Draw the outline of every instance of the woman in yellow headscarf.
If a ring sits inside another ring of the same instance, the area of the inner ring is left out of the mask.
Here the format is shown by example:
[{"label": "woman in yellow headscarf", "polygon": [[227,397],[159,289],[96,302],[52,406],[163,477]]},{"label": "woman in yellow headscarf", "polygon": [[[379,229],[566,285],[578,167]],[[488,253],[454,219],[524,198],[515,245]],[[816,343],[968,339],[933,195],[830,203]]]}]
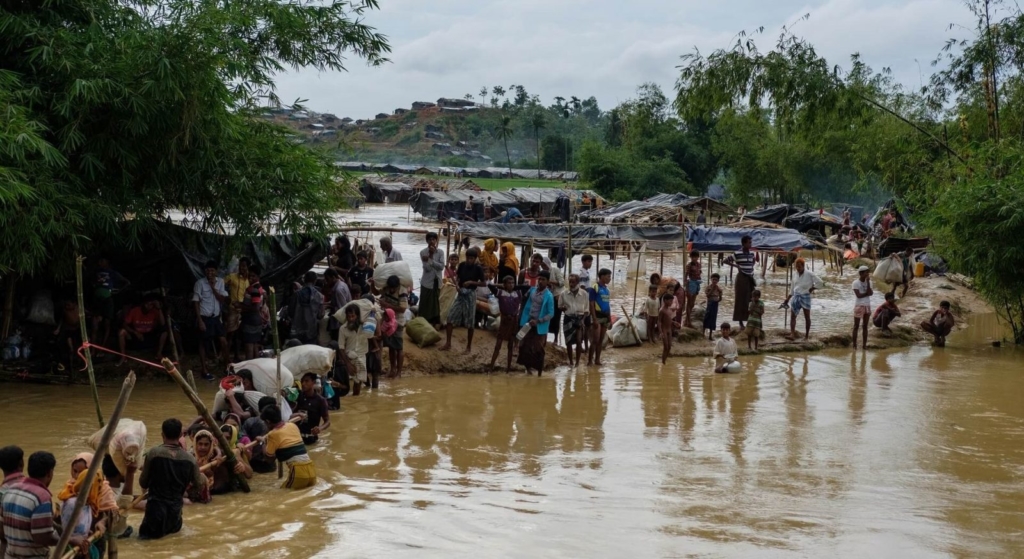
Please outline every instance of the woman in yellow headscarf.
[{"label": "woman in yellow headscarf", "polygon": [[511,242],[507,242],[501,245],[498,266],[498,274],[496,278],[496,283],[501,283],[507,275],[518,279],[519,271],[519,263],[515,253],[515,245]]},{"label": "woman in yellow headscarf", "polygon": [[498,249],[498,244],[497,240],[492,238],[485,241],[483,246],[484,250],[479,254],[479,262],[481,266],[485,268],[490,267],[496,269],[498,268],[498,256],[496,252]]}]

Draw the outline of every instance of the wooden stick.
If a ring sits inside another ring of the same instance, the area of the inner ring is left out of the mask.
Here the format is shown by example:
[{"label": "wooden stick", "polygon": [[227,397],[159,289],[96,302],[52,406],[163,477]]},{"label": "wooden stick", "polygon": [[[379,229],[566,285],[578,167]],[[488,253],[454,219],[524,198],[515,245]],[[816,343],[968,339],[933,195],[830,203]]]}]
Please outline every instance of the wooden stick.
[{"label": "wooden stick", "polygon": [[282,392],[283,387],[282,382],[280,347],[278,327],[277,309],[276,300],[276,291],[274,287],[270,287],[269,291],[272,333],[272,338],[276,360],[276,374],[277,396],[278,406],[282,404],[283,397]]},{"label": "wooden stick", "polygon": [[[108,531],[106,525],[107,519],[104,519],[99,523],[96,531],[88,537],[86,541],[91,544],[108,534]],[[78,553],[78,549],[74,548],[69,550],[62,555],[60,559],[74,559]]]},{"label": "wooden stick", "polygon": [[161,286],[161,293],[163,300],[163,307],[162,311],[165,317],[165,321],[168,337],[171,343],[172,357],[175,363],[180,361],[176,338],[174,334],[172,320],[166,306],[166,289]]},{"label": "wooden stick", "polygon": [[118,559],[118,544],[116,535],[113,532],[113,528],[116,512],[108,512],[106,516],[107,522],[110,526],[106,531],[105,537],[106,541],[107,555],[108,559]]},{"label": "wooden stick", "polygon": [[638,289],[640,281],[639,270],[640,269],[641,253],[639,248],[636,253],[637,261],[635,274],[634,281],[634,290],[633,297],[632,310],[635,314],[636,306],[636,302]]},{"label": "wooden stick", "polygon": [[620,304],[620,307],[627,321],[627,323],[631,329],[637,341],[637,345],[642,345],[642,341],[640,337],[638,329],[635,326],[631,319],[631,316],[627,313],[623,305]]},{"label": "wooden stick", "polygon": [[189,385],[193,391],[198,392],[197,386],[191,369],[186,371],[186,378]]},{"label": "wooden stick", "polygon": [[234,473],[234,467],[237,462],[237,458],[221,430],[216,427],[217,423],[199,397],[189,386],[176,367],[170,360],[164,358],[161,363],[167,372],[183,391],[204,420],[227,457],[227,464],[230,474],[237,482],[242,491],[246,493],[250,492],[248,481],[242,476]]},{"label": "wooden stick", "polygon": [[[88,343],[88,330],[85,315],[85,309],[83,287],[83,279],[82,266],[85,258],[81,256],[76,256],[76,272],[77,288],[78,310],[81,333],[83,344]],[[84,349],[84,354],[92,393],[100,428],[104,427],[104,423],[103,416],[99,400],[98,392],[90,350],[87,345]]]},{"label": "wooden stick", "polygon": [[[105,428],[85,478],[76,497],[76,502],[71,516],[73,520],[77,519],[85,505],[94,480],[106,455],[120,418],[135,384],[135,373],[130,371],[123,383],[119,397],[116,403],[109,422]],[[51,559],[57,559],[62,557],[62,552],[68,544],[74,530],[65,529],[62,534],[58,543],[53,549]],[[79,279],[81,276],[81,257],[79,257]]]}]

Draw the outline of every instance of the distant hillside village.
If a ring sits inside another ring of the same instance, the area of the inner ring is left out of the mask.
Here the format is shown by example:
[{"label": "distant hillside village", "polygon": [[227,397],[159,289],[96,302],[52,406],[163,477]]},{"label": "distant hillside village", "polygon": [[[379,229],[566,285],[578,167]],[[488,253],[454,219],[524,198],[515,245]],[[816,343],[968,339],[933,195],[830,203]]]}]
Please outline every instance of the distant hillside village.
[{"label": "distant hillside village", "polygon": [[[269,108],[264,113],[263,117],[297,129],[296,141],[315,143],[335,140],[340,136],[359,135],[358,139],[375,143],[382,143],[404,131],[418,131],[411,142],[410,136],[404,136],[404,144],[385,146],[396,148],[407,148],[399,151],[414,152],[419,150],[410,148],[428,148],[428,154],[434,158],[452,157],[464,159],[475,164],[471,169],[493,166],[493,158],[481,152],[479,142],[465,141],[450,137],[443,127],[434,121],[441,115],[475,113],[484,108],[472,101],[463,99],[441,98],[435,102],[421,101],[413,102],[410,108],[396,108],[392,114],[379,113],[372,119],[354,119],[350,117],[339,117],[331,113],[318,113],[311,110],[287,107]],[[534,170],[533,179],[538,175]]]}]

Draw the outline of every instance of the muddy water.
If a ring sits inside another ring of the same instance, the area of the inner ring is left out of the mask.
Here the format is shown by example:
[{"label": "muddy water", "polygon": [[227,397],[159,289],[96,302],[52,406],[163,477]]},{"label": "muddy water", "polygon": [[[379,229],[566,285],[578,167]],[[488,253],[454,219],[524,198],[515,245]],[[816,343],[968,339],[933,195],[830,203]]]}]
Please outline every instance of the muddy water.
[{"label": "muddy water", "polygon": [[[295,492],[280,490],[274,475],[256,477],[253,494],[217,497],[212,504],[186,507],[184,532],[157,542],[125,541],[123,557],[287,557],[448,556],[475,553],[490,557],[823,556],[1024,557],[1024,393],[1020,352],[1006,349],[963,350],[917,347],[896,352],[758,356],[738,375],[713,375],[703,360],[673,360],[667,365],[613,362],[601,369],[559,370],[546,377],[466,376],[408,378],[389,384],[378,392],[346,401],[325,438],[311,453],[322,478],[313,489]],[[0,442],[56,452],[60,468],[54,487],[63,482],[72,457],[95,427],[87,388],[9,385],[0,386],[0,404],[6,412]],[[192,418],[190,406],[173,385],[143,382],[132,396],[127,415],[146,421],[153,439],[164,417]],[[108,410],[116,395],[113,387],[101,390]]]}]

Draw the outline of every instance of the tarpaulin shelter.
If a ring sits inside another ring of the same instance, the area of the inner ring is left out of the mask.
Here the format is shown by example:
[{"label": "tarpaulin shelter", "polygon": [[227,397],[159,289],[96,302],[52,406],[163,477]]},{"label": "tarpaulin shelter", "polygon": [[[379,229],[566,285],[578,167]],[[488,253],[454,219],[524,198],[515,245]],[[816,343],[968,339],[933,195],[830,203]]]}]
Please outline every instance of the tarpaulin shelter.
[{"label": "tarpaulin shelter", "polygon": [[697,210],[702,209],[709,213],[732,213],[736,210],[730,206],[726,204],[708,197],[699,197],[697,198],[691,198],[681,203],[680,206],[686,209]]},{"label": "tarpaulin shelter", "polygon": [[140,234],[138,247],[108,246],[103,250],[120,274],[130,279],[134,287],[140,290],[164,288],[171,293],[191,293],[196,280],[204,275],[204,264],[210,260],[218,262],[224,272],[231,258],[245,256],[262,268],[261,282],[265,287],[274,286],[288,294],[293,282],[327,255],[329,247],[328,240],[303,236],[269,235],[247,241],[243,241],[229,235],[201,231],[170,223],[159,223]]},{"label": "tarpaulin shelter", "polygon": [[363,179],[361,187],[361,191],[363,195],[368,203],[385,203],[385,199],[388,203],[403,203],[408,202],[414,191],[413,187],[407,184],[396,182],[379,181],[367,179]]},{"label": "tarpaulin shelter", "polygon": [[666,222],[679,223],[681,219],[680,212],[684,211],[683,204],[695,199],[682,193],[673,194],[659,194],[652,196],[645,200],[639,200],[629,201],[602,208],[582,212],[578,215],[581,221],[589,223],[661,223]]},{"label": "tarpaulin shelter", "polygon": [[894,253],[901,253],[910,248],[916,251],[926,249],[931,243],[930,238],[910,238],[888,237],[879,244],[878,249],[878,253],[880,257],[888,256]]},{"label": "tarpaulin shelter", "polygon": [[806,233],[813,230],[818,232],[823,236],[827,236],[825,229],[828,228],[836,230],[842,228],[842,218],[827,212],[816,210],[809,210],[786,217],[782,223],[785,227],[796,230],[802,233]]},{"label": "tarpaulin shelter", "polygon": [[524,215],[528,215],[529,204],[522,202],[507,192],[477,192],[464,190],[446,191],[423,191],[414,193],[409,200],[410,205],[414,211],[427,218],[438,218],[445,219],[462,216],[464,212],[466,202],[471,195],[474,199],[473,204],[474,210],[479,217],[483,215],[484,200],[490,195],[492,209],[494,216],[513,207],[518,208]]},{"label": "tarpaulin shelter", "polygon": [[804,249],[812,249],[816,246],[808,240],[806,236],[792,229],[766,229],[723,227],[697,227],[689,229],[688,241],[691,245],[691,250],[699,252],[727,252],[739,250],[741,246],[741,238],[749,235],[752,239],[752,247],[759,250],[772,251],[784,251],[789,252]]},{"label": "tarpaulin shelter", "polygon": [[743,218],[750,219],[783,225],[786,219],[790,216],[804,212],[804,208],[788,204],[778,204],[747,212]]},{"label": "tarpaulin shelter", "polygon": [[910,232],[915,228],[910,216],[911,211],[904,203],[893,197],[881,206],[870,221],[870,225],[873,227],[881,223],[883,216],[891,210],[895,210],[895,220],[892,225],[893,228],[900,228]]},{"label": "tarpaulin shelter", "polygon": [[648,248],[655,250],[679,250],[685,246],[682,228],[675,226],[599,225],[512,223],[507,224],[488,222],[456,222],[458,232],[465,237],[481,239],[494,238],[519,244],[531,243],[538,248],[552,248],[566,244],[571,235],[573,251],[577,252],[587,248],[603,248],[610,242],[635,242],[647,244]]}]

